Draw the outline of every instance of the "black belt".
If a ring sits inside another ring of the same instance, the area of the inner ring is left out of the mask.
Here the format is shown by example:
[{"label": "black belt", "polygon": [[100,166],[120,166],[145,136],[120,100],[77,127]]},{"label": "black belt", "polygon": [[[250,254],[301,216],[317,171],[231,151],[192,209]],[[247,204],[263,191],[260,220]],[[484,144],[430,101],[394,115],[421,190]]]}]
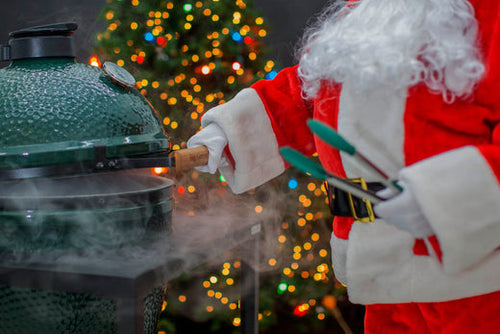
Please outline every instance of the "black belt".
[{"label": "black belt", "polygon": [[[325,182],[326,191],[327,189],[329,208],[333,216],[352,217],[359,222],[373,222],[376,217],[373,211],[372,205],[370,201],[353,196],[349,193],[326,183]],[[385,188],[383,184],[376,182],[366,182],[362,179],[353,179],[349,181],[356,183],[366,189],[376,192]]]}]

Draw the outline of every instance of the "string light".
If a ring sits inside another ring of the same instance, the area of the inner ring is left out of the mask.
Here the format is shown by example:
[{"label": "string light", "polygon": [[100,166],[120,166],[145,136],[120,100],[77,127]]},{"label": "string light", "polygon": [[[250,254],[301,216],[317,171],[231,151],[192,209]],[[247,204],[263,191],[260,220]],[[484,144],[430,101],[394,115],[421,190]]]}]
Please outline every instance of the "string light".
[{"label": "string light", "polygon": [[233,62],[232,67],[233,70],[236,71],[240,69],[241,68],[241,64],[238,62]]},{"label": "string light", "polygon": [[209,66],[208,65],[204,65],[203,67],[202,65],[201,72],[202,74],[207,75],[211,73],[211,70]]},{"label": "string light", "polygon": [[305,303],[303,304],[297,305],[293,311],[294,315],[301,317],[305,316],[309,311],[310,307],[309,304]]},{"label": "string light", "polygon": [[97,67],[101,67],[101,63],[98,57],[96,56],[91,56],[89,60],[89,64],[92,66]]},{"label": "string light", "polygon": [[288,284],[284,282],[280,282],[277,289],[277,293],[280,295],[284,294],[288,289]]},{"label": "string light", "polygon": [[235,41],[239,43],[242,43],[243,42],[243,38],[239,32],[234,32],[231,34],[231,38]]},{"label": "string light", "polygon": [[277,74],[277,72],[275,71],[271,71],[267,74],[266,74],[265,78],[268,80],[271,80],[275,78]]},{"label": "string light", "polygon": [[153,168],[153,174],[160,175],[164,174],[168,171],[167,168],[163,167],[157,167]]}]

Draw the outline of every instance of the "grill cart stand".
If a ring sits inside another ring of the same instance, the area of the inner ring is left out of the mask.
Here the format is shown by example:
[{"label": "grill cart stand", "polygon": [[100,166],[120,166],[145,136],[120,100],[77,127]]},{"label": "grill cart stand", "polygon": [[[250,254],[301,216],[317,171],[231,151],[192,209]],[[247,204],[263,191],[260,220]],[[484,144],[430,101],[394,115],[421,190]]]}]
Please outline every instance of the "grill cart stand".
[{"label": "grill cart stand", "polygon": [[[218,223],[212,219],[206,225],[210,224],[210,228],[206,228],[203,217],[183,217],[182,224],[178,224],[174,212],[172,232],[161,246],[164,256],[156,248],[135,258],[117,256],[112,258],[62,258],[55,262],[41,260],[25,262],[0,260],[0,285],[15,291],[27,291],[26,297],[37,303],[24,311],[24,317],[15,319],[1,319],[9,316],[9,311],[1,311],[13,300],[5,296],[0,296],[0,323],[7,321],[12,328],[16,327],[15,321],[19,321],[19,328],[22,328],[33,309],[49,309],[55,305],[43,305],[45,295],[64,294],[63,300],[79,298],[86,301],[85,310],[75,310],[76,314],[67,314],[68,319],[48,319],[54,322],[65,322],[65,328],[74,328],[72,333],[89,333],[86,323],[101,317],[97,322],[103,324],[102,329],[91,328],[92,332],[125,334],[140,333],[153,333],[162,299],[158,300],[158,289],[162,289],[166,282],[195,267],[220,256],[228,250],[238,249],[242,261],[241,272],[242,277],[241,292],[241,329],[243,334],[258,334],[258,271],[254,269],[259,260],[259,237],[261,229],[260,223],[252,222],[239,219],[237,224]],[[47,313],[47,317],[62,317],[57,312],[53,314]],[[39,298],[33,298],[33,293],[40,293]],[[94,309],[89,310],[88,305],[96,305]]]}]

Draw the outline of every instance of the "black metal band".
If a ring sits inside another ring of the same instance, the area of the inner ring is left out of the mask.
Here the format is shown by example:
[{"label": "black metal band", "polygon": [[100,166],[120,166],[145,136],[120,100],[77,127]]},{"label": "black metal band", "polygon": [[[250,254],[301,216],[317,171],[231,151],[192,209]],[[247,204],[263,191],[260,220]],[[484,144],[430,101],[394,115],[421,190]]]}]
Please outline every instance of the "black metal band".
[{"label": "black metal band", "polygon": [[175,159],[169,156],[171,151],[132,157],[125,157],[114,159],[107,159],[105,156],[105,147],[97,145],[94,149],[95,153],[95,158],[93,162],[85,163],[34,167],[20,168],[16,169],[0,170],[0,180],[25,179],[43,177],[49,177],[73,175],[77,175],[118,170],[125,170],[156,167],[175,167]]},{"label": "black metal band", "polygon": [[75,58],[76,54],[72,36],[40,36],[38,37],[28,37],[12,39],[10,41],[10,59],[12,60],[34,58],[57,57],[64,57]]}]

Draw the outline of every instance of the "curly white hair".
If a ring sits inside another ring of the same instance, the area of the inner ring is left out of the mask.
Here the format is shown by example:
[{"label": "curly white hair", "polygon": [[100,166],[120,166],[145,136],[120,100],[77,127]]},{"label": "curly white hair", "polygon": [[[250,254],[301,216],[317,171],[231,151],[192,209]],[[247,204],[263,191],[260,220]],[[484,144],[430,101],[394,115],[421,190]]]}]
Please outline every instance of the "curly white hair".
[{"label": "curly white hair", "polygon": [[442,94],[445,101],[451,103],[457,98],[469,96],[483,75],[485,70],[477,44],[478,27],[473,8],[467,0],[361,0],[357,1],[334,1],[319,19],[317,23],[307,31],[303,39],[299,55],[299,74],[303,82],[303,90],[306,98],[313,98],[317,93],[322,83],[332,81],[340,83],[348,82],[361,92],[375,85],[385,85],[396,90],[404,90],[419,83],[425,83],[431,91]]}]

